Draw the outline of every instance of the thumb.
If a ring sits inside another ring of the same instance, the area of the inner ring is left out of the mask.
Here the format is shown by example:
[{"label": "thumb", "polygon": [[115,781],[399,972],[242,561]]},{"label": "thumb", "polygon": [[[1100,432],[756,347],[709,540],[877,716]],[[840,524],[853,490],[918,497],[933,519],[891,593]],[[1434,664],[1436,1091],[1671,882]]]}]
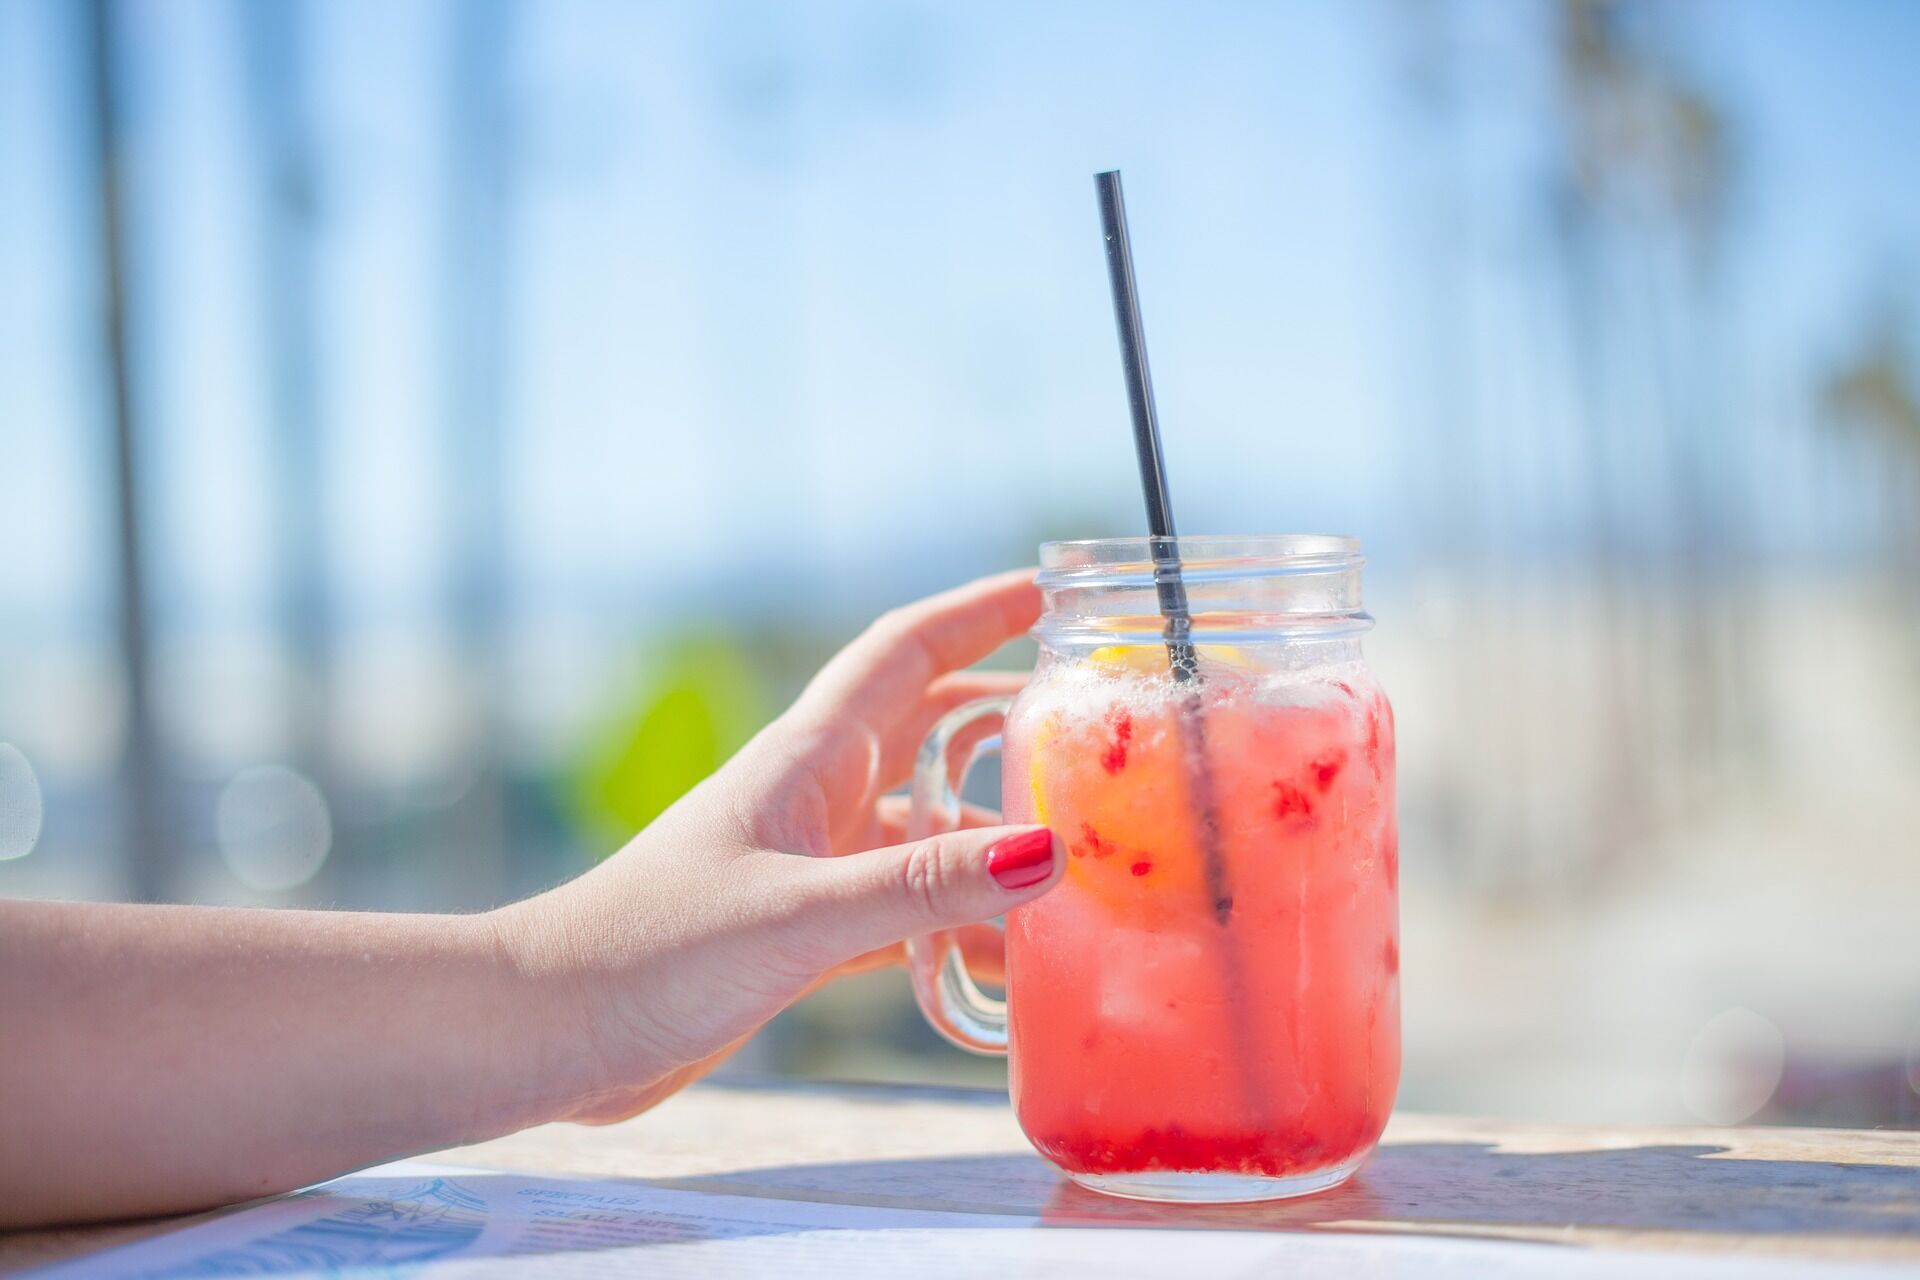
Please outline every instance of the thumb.
[{"label": "thumb", "polygon": [[1065,860],[1064,847],[1048,828],[1041,826],[1000,826],[958,830],[872,851],[812,861],[805,882],[806,909],[801,913],[810,946],[825,967],[921,933],[986,920],[1044,893],[1057,880]]}]

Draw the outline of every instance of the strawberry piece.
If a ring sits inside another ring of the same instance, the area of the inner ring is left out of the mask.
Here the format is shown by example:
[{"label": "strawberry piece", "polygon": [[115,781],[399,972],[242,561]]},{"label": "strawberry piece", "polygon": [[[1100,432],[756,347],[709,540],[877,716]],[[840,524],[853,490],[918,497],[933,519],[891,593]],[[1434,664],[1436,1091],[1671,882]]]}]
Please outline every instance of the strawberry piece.
[{"label": "strawberry piece", "polygon": [[1310,819],[1312,815],[1312,803],[1304,791],[1293,783],[1282,781],[1276,781],[1272,783],[1275,793],[1273,808],[1274,816],[1283,821],[1293,818]]},{"label": "strawberry piece", "polygon": [[1109,775],[1116,774],[1125,767],[1133,728],[1131,715],[1123,709],[1115,709],[1109,713],[1107,720],[1113,731],[1113,739],[1101,755],[1101,765]]},{"label": "strawberry piece", "polygon": [[1070,847],[1070,852],[1076,856],[1090,855],[1096,859],[1108,857],[1116,851],[1116,847],[1112,842],[1101,837],[1089,822],[1080,823],[1081,841]]}]

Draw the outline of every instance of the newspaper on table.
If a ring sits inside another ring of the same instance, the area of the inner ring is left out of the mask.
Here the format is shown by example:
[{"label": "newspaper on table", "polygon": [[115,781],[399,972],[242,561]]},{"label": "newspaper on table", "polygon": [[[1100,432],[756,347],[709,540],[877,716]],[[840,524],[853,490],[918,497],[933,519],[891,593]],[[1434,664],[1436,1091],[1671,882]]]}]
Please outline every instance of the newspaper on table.
[{"label": "newspaper on table", "polygon": [[[466,1169],[405,1160],[46,1269],[45,1277],[379,1276],[383,1277],[622,1276],[937,1277],[991,1275],[1001,1280],[1099,1272],[1104,1276],[1284,1276],[1611,1277],[1627,1265],[1638,1278],[1806,1275],[1804,1262],[1678,1254],[1594,1252],[1543,1244],[1382,1234],[1056,1225],[1038,1217],[896,1208],[710,1192],[647,1182]],[[1823,1275],[1887,1274],[1882,1267],[1822,1263]]]}]

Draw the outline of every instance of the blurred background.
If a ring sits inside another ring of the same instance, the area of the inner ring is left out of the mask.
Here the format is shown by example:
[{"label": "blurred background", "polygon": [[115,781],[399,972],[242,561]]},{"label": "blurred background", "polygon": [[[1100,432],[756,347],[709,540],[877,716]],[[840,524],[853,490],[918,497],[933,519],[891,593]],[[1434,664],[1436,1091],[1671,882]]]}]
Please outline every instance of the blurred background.
[{"label": "blurred background", "polygon": [[[1912,325],[1920,228],[1920,7],[1869,0],[1284,4],[460,3],[0,0],[0,894],[470,910],[537,890],[602,858],[783,706],[814,666],[884,606],[1032,556],[1042,537],[1134,533],[1141,522],[1089,174],[1124,167],[1175,492],[1188,531],[1343,531],[1368,547],[1373,657],[1401,722],[1407,1107],[1560,1119],[1920,1125],[1920,351]],[[938,1043],[893,972],[842,984],[778,1019],[733,1069],[844,1078],[995,1081],[1001,1068]]]}]

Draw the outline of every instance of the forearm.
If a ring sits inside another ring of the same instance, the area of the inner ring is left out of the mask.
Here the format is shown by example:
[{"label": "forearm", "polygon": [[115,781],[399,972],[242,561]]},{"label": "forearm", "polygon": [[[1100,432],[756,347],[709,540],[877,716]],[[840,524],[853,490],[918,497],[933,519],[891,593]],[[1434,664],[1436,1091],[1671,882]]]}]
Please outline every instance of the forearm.
[{"label": "forearm", "polygon": [[499,918],[0,902],[0,1225],[139,1215],[204,1207],[288,1189],[386,1158],[500,1134],[559,1114],[587,1084],[577,1018],[564,977],[533,974],[500,935]]}]

